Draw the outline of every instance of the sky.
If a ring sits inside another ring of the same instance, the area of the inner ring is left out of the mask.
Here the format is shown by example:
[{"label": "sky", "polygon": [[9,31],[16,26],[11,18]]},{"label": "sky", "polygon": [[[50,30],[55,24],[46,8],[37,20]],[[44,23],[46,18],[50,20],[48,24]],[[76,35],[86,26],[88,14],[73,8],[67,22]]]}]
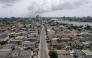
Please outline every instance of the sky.
[{"label": "sky", "polygon": [[77,17],[92,16],[92,0],[0,0],[0,17],[36,17],[34,16],[39,15],[43,17],[60,17],[67,16],[72,17],[76,16]]}]

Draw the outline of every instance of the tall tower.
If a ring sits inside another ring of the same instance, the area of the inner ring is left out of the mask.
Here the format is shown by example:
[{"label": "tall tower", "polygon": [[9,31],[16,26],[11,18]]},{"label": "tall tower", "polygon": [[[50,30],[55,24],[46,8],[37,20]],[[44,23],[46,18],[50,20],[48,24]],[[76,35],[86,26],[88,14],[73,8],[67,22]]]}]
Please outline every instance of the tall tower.
[{"label": "tall tower", "polygon": [[36,19],[39,20],[40,16],[38,15],[37,14]]}]

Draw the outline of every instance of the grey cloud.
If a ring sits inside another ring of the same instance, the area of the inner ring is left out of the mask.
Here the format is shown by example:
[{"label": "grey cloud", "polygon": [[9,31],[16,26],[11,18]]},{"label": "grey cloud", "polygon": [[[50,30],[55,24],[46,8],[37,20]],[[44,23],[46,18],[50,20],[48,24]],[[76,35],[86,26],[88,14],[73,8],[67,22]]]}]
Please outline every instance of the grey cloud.
[{"label": "grey cloud", "polygon": [[1,6],[1,8],[7,8],[7,6]]},{"label": "grey cloud", "polygon": [[[67,10],[79,8],[81,6],[85,4],[91,3],[90,2],[90,0],[33,0],[30,2],[30,6],[28,8],[29,12],[40,13],[52,11],[59,10],[64,10],[67,9],[65,10],[69,9]],[[39,1],[40,1],[40,2],[39,3]]]},{"label": "grey cloud", "polygon": [[0,0],[0,3],[14,3],[19,0]]},{"label": "grey cloud", "polygon": [[2,8],[5,8],[13,6],[13,4],[17,2],[18,1],[20,0],[0,0],[0,3],[3,4]]},{"label": "grey cloud", "polygon": [[7,3],[2,6],[0,7],[3,8],[7,8],[13,6],[13,4],[9,3]]},{"label": "grey cloud", "polygon": [[7,3],[7,4],[4,5],[6,6],[13,6],[13,4],[11,4]]},{"label": "grey cloud", "polygon": [[89,7],[92,8],[92,5]]}]

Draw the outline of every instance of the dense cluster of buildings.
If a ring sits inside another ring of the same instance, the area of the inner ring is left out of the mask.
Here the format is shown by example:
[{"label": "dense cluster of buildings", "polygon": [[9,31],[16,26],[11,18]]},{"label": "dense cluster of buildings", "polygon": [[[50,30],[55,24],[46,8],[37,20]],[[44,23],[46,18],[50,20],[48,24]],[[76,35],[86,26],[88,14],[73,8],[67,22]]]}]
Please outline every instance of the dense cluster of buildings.
[{"label": "dense cluster of buildings", "polygon": [[[11,22],[13,23],[0,23],[0,58],[7,58],[5,57],[10,58],[36,58],[38,54],[38,49],[40,41],[41,24],[43,24],[45,28],[46,33],[46,37],[47,45],[49,50],[53,50],[57,52],[57,54],[58,58],[92,58],[92,31],[90,30],[84,29],[86,28],[80,28],[82,27],[75,29],[71,28],[70,30],[67,26],[70,26],[71,24],[64,25],[62,24],[56,23],[61,21],[60,17],[59,19],[45,20],[47,19],[41,20],[39,20],[40,16],[39,15],[35,17],[37,18],[33,20],[32,19],[28,20],[30,19],[19,19],[16,21]],[[50,24],[54,23],[54,25],[52,25]],[[77,30],[77,29],[81,29],[82,30]],[[53,21],[50,23],[48,22]],[[66,17],[62,18],[65,19],[65,18]]]},{"label": "dense cluster of buildings", "polygon": [[58,58],[92,58],[92,32],[89,30],[82,29],[81,31],[72,29],[73,30],[69,30],[66,26],[62,25],[58,25],[60,24],[52,26],[47,23],[46,25],[45,23],[45,27],[47,38],[47,40],[46,38],[48,45],[48,49],[51,50],[55,50],[57,52]]},{"label": "dense cluster of buildings", "polygon": [[4,43],[0,43],[0,58],[31,58],[36,57],[36,56],[38,52],[38,48],[40,40],[39,41],[40,37],[39,35],[40,31],[40,27],[37,26],[40,26],[39,22],[35,20],[30,20],[30,22],[26,20],[26,22],[17,22],[16,24],[16,22],[12,24],[9,24],[5,25],[7,24],[2,24],[0,27],[0,42],[5,42],[5,41],[8,43],[2,44]]}]

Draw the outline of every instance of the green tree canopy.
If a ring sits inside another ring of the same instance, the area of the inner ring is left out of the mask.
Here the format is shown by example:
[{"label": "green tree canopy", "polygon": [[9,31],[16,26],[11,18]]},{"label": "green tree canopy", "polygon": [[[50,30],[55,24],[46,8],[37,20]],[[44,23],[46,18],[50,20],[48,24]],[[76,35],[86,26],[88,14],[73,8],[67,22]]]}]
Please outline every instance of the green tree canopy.
[{"label": "green tree canopy", "polygon": [[53,50],[50,50],[49,53],[50,58],[59,58],[57,56],[57,52]]},{"label": "green tree canopy", "polygon": [[1,45],[3,45],[7,43],[7,41],[4,41],[0,42]]}]

